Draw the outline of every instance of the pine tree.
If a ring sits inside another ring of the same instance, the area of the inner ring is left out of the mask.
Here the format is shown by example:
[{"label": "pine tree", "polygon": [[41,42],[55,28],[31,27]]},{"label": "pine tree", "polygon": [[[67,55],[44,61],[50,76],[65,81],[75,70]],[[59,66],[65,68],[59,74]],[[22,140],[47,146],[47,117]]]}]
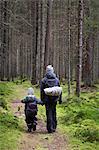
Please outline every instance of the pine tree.
[{"label": "pine tree", "polygon": [[80,96],[81,86],[82,72],[82,56],[83,42],[83,0],[79,0],[78,13],[78,54],[77,58],[78,56],[77,65],[77,69],[76,84],[76,93],[78,97]]}]

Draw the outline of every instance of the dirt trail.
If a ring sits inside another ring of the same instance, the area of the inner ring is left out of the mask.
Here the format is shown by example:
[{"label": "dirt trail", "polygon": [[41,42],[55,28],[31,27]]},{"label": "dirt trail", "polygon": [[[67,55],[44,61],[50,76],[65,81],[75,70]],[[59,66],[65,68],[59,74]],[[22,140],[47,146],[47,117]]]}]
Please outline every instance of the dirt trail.
[{"label": "dirt trail", "polygon": [[[38,120],[37,130],[34,133],[34,131],[30,133],[27,132],[27,128],[25,123],[24,121],[23,129],[24,127],[22,139],[19,144],[18,150],[69,150],[69,148],[67,142],[66,137],[57,131],[55,133],[49,134],[47,133],[46,129],[46,125],[42,120]],[[21,104],[19,100],[15,100],[14,102],[13,100],[12,106],[14,115],[17,115],[15,116],[20,117],[24,119],[24,113],[23,109],[24,107],[22,103]]]}]

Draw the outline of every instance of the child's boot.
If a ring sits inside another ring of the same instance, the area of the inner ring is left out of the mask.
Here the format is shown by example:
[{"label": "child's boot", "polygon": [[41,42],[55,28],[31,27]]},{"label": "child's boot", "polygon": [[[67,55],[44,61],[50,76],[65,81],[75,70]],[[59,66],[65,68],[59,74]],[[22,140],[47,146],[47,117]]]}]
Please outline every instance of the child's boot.
[{"label": "child's boot", "polygon": [[31,132],[32,127],[31,123],[26,125],[28,126],[28,132]]}]

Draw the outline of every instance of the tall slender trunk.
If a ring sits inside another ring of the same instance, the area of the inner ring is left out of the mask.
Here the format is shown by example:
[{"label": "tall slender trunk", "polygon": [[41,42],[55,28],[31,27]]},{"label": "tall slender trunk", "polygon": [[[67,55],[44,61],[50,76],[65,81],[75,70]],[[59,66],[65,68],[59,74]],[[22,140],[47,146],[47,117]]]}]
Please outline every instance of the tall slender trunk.
[{"label": "tall slender trunk", "polygon": [[0,0],[0,80],[2,80],[2,34],[3,22],[2,24],[3,20],[2,22],[3,16],[3,11],[2,6],[3,8],[2,3]]},{"label": "tall slender trunk", "polygon": [[41,10],[41,25],[42,23],[41,28],[41,73],[40,78],[42,78],[44,74],[44,60],[45,46],[45,37],[46,33],[45,28],[46,24],[45,19],[46,21],[45,17],[46,19],[46,12],[45,14],[46,8],[46,0],[44,0],[42,1]]},{"label": "tall slender trunk", "polygon": [[68,0],[68,95],[70,95],[70,68],[71,70],[70,65],[70,55],[71,43],[71,39],[70,35],[71,37],[70,28],[70,0]]},{"label": "tall slender trunk", "polygon": [[92,57],[93,47],[93,34],[91,31],[88,35],[88,36],[86,40],[86,58],[84,66],[84,71],[83,69],[84,73],[84,85],[87,86],[91,86],[92,84],[92,63],[93,55]]},{"label": "tall slender trunk", "polygon": [[[84,38],[85,40],[85,50],[84,55],[85,53],[84,58],[83,72],[83,76],[84,86],[88,87],[86,86],[91,86],[92,84],[92,68],[93,52],[94,51],[93,46],[94,40],[93,36],[94,38],[94,33],[92,32],[96,32],[95,31],[91,25],[91,24],[86,25],[85,23],[85,26],[87,26],[87,30],[84,31],[88,34],[85,34]],[[86,0],[85,5],[86,6],[85,9],[85,15],[86,19],[89,19],[89,17],[91,21],[92,19],[91,15],[90,0]]]},{"label": "tall slender trunk", "polygon": [[82,56],[83,42],[83,0],[79,0],[78,13],[78,54],[77,58],[78,56],[77,65],[77,69],[76,84],[76,93],[78,97],[80,96],[81,86],[82,71]]},{"label": "tall slender trunk", "polygon": [[[36,78],[36,60],[37,50],[37,46],[38,32],[38,1],[34,1],[32,5],[32,10],[33,8],[32,13],[32,17],[34,17],[32,22],[33,26],[33,50],[32,65],[32,69],[33,67],[32,72],[32,77],[31,82],[32,84],[36,84],[37,83]],[[34,7],[33,5],[34,3]]]},{"label": "tall slender trunk", "polygon": [[49,61],[49,54],[51,50],[51,18],[52,4],[52,0],[47,0],[47,18],[46,27],[46,31],[45,44],[45,54],[44,67],[46,67],[48,65]]},{"label": "tall slender trunk", "polygon": [[2,16],[3,25],[2,26],[1,39],[2,37],[1,42],[1,46],[2,44],[1,49],[1,54],[2,52],[1,56],[2,54],[1,67],[1,80],[4,80],[5,78],[5,69],[6,63],[5,65],[6,61],[5,63],[6,59],[6,31],[7,33],[5,24],[7,20],[7,9],[6,11],[7,5],[7,1],[5,1],[1,3],[2,5],[2,9],[1,7],[2,11],[1,9],[2,13],[0,14],[2,14],[1,18]]}]

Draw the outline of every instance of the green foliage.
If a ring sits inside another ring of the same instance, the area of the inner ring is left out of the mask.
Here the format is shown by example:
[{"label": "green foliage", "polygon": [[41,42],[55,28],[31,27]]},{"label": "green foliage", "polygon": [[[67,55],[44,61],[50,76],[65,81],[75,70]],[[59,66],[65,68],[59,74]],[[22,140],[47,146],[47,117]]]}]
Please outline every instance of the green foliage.
[{"label": "green foliage", "polygon": [[[3,150],[15,150],[17,146],[17,142],[20,136],[20,124],[18,118],[14,117],[12,113],[10,111],[10,107],[8,110],[9,103],[12,98],[13,95],[15,98],[15,93],[17,93],[16,90],[17,85],[15,83],[11,82],[0,82],[0,149]],[[19,87],[18,88],[19,90]]]},{"label": "green foliage", "polygon": [[9,87],[9,84],[5,82],[0,82],[0,106],[7,110],[8,109],[7,104],[7,99],[6,98],[12,93],[12,89],[10,85]]},{"label": "green foliage", "polygon": [[78,123],[84,119],[92,119],[96,121],[97,122],[98,122],[99,112],[98,104],[99,102],[98,94],[93,95],[91,94],[92,95],[83,96],[80,98],[79,99],[75,96],[72,97],[66,100],[66,104],[65,102],[62,106],[62,109],[64,109],[65,117],[66,121],[67,120],[66,124],[77,123]]},{"label": "green foliage", "polygon": [[5,127],[7,126],[1,126],[0,124],[0,150],[16,150],[18,145],[17,144],[20,134],[21,133],[17,130],[13,128],[12,129]]},{"label": "green foliage", "polygon": [[99,127],[95,122],[94,120],[86,119],[88,120],[83,120],[76,130],[75,133],[75,135],[76,137],[81,139],[82,140],[91,142],[98,141],[99,141]]},{"label": "green foliage", "polygon": [[7,110],[7,104],[6,100],[2,97],[0,97],[0,106]]},{"label": "green foliage", "polygon": [[0,110],[0,148],[3,150],[8,150],[6,149],[15,150],[17,146],[17,144],[16,144],[20,135],[20,133],[19,128],[20,130],[19,124],[19,120],[10,113],[7,111]]},{"label": "green foliage", "polygon": [[[91,150],[96,149],[98,150],[99,132],[99,106],[99,95],[98,88],[92,89],[88,91],[85,91],[81,93],[81,97],[79,98],[74,95],[72,95],[68,98],[66,98],[67,94],[67,87],[66,85],[62,85],[63,89],[63,103],[57,107],[58,126],[59,127],[60,127],[64,134],[65,132],[67,133],[72,137],[69,137],[77,140],[75,140],[76,142],[72,144],[75,145],[73,149],[75,149],[75,148],[84,150],[85,149],[89,149]],[[39,108],[39,116],[44,118],[45,121],[45,112],[42,107],[41,105]],[[80,146],[76,147],[78,143],[78,145]]]},{"label": "green foliage", "polygon": [[19,78],[15,79],[13,82],[18,85],[19,85],[27,81],[27,78],[25,77],[21,79],[20,80],[20,76]]},{"label": "green foliage", "polygon": [[[99,93],[97,89],[97,87],[95,90],[91,91],[85,91],[81,93],[81,97],[79,98],[78,98],[74,95],[73,95],[68,98],[66,98],[68,94],[67,93],[67,85],[62,85],[63,89],[63,103],[57,107],[58,127],[62,129],[64,134],[69,133],[67,134],[71,136],[70,139],[71,143],[73,141],[72,138],[75,139],[72,150],[75,149],[86,150],[84,149],[95,150],[93,149],[98,150],[99,132],[99,106],[98,108],[99,100]],[[17,139],[20,134],[20,125],[19,120],[10,113],[8,111],[4,110],[5,111],[0,111],[0,147],[2,150],[6,150],[6,148],[13,150],[16,148],[16,143]],[[6,97],[14,96],[14,99],[21,98],[26,95],[25,90],[26,89],[31,86],[30,82],[26,81],[19,85],[15,83],[4,83],[2,88],[1,86],[0,89],[5,89],[2,96],[0,97],[1,101],[5,103],[4,108],[6,105],[5,101]],[[46,114],[44,106],[39,106],[38,117],[41,119],[46,120],[46,118],[45,114]],[[40,98],[40,91],[38,87],[37,86],[33,86],[35,93],[36,97]],[[7,86],[5,87],[8,88],[8,92],[6,88],[3,86]],[[73,89],[75,85],[73,83]],[[6,90],[6,95],[5,93]]]},{"label": "green foliage", "polygon": [[0,113],[0,123],[5,126],[11,128],[18,128],[19,127],[18,124],[19,122],[17,118],[15,117],[10,113]]},{"label": "green foliage", "polygon": [[46,112],[44,108],[44,106],[39,105],[38,108],[38,118],[43,119],[41,120],[46,121],[46,114],[45,116]]},{"label": "green foliage", "polygon": [[[79,98],[78,98],[74,95],[72,95],[68,98],[67,99],[65,98],[63,103],[62,105],[58,105],[57,112],[58,116],[58,120],[59,126],[63,132],[63,133],[67,132],[70,136],[72,145],[76,145],[71,149],[80,149],[84,150],[85,149],[89,149],[91,150],[96,149],[98,150],[99,144],[98,145],[99,137],[99,95],[98,88],[93,89],[95,90],[90,89],[89,91],[85,91],[81,93],[81,97]],[[75,139],[75,141],[76,142],[72,143],[73,140],[71,139]],[[79,145],[77,148],[77,144]],[[66,86],[65,89],[66,91]],[[64,86],[62,87],[64,88]],[[62,90],[64,91],[64,89]]]},{"label": "green foliage", "polygon": [[32,86],[31,85],[30,81],[25,80],[27,81],[23,82],[22,81],[22,85],[24,88],[28,88]]},{"label": "green foliage", "polygon": [[0,96],[5,96],[11,94],[12,90],[11,89],[8,85],[8,84],[4,82],[0,82]]}]

